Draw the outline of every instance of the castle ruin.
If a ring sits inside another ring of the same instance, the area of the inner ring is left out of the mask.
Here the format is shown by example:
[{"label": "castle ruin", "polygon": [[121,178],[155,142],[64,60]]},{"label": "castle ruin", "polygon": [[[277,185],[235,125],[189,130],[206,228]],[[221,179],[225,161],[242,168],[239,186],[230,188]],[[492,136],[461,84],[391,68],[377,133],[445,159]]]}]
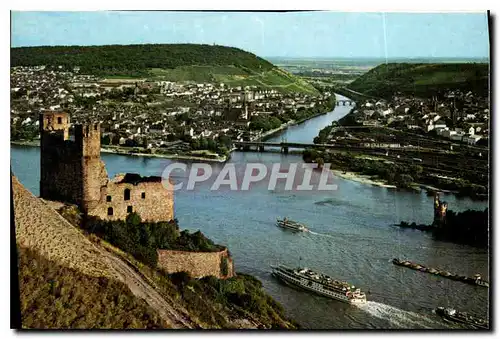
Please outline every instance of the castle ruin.
[{"label": "castle ruin", "polygon": [[142,177],[137,174],[120,174],[110,180],[107,173],[104,162],[100,159],[101,139],[100,123],[82,124],[74,125],[74,135],[70,136],[70,118],[68,113],[62,112],[43,112],[39,118],[41,158],[40,197],[47,200],[53,200],[76,204],[85,215],[98,217],[104,220],[124,220],[129,213],[136,212],[140,215],[142,220],[151,222],[168,221],[173,219],[173,190],[170,181],[165,187],[160,176]]}]

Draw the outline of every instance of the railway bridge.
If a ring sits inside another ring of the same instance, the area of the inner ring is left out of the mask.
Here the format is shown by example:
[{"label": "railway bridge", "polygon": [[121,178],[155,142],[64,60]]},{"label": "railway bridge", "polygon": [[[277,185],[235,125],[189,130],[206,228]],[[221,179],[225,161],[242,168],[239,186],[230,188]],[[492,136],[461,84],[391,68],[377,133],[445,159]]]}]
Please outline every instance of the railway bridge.
[{"label": "railway bridge", "polygon": [[[367,150],[372,151],[376,150],[381,151],[393,150],[397,149],[401,151],[410,151],[410,149],[407,149],[396,143],[357,143],[347,144],[343,143],[323,144],[308,143],[286,142],[285,141],[279,142],[249,141],[233,141],[233,146],[240,151],[253,151],[264,152],[266,148],[279,148],[281,153],[288,154],[290,148],[299,149],[304,149],[308,148],[317,149],[347,149],[355,151],[360,151]],[[416,150],[412,148],[411,152]]]}]

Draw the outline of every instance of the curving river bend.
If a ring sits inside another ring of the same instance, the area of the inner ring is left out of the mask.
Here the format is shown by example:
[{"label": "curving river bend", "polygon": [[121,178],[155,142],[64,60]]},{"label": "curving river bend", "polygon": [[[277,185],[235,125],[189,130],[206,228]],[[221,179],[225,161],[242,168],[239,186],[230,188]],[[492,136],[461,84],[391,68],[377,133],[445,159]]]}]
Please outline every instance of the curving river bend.
[{"label": "curving river bend", "polygon": [[[195,191],[177,191],[175,197],[175,213],[183,229],[200,230],[215,241],[228,246],[234,258],[236,270],[254,275],[262,281],[265,289],[284,306],[288,314],[306,328],[316,329],[425,328],[447,328],[454,326],[443,322],[431,311],[438,306],[449,306],[485,317],[488,311],[488,289],[444,279],[393,265],[390,260],[395,257],[404,258],[433,267],[443,268],[453,273],[472,275],[479,272],[488,281],[488,251],[468,246],[436,241],[428,234],[413,230],[404,230],[389,226],[402,220],[430,223],[433,215],[432,198],[426,194],[401,191],[373,186],[336,178],[338,190],[300,194],[278,190],[268,191],[266,185],[257,185],[247,192],[211,191],[208,184]],[[347,280],[367,292],[368,303],[360,307],[352,306],[286,286],[271,277],[269,265],[278,263],[307,266],[337,278]],[[13,172],[28,189],[38,195],[39,167],[39,149],[34,147],[11,146],[11,163]],[[130,157],[110,154],[102,154],[109,176],[124,172],[137,172],[143,175],[159,175],[171,161],[167,159]],[[279,141],[283,136],[287,141],[311,142],[321,129],[349,112],[350,106],[336,106],[333,111],[290,128],[270,141]],[[233,152],[231,163],[242,164],[249,162],[280,163],[302,162],[301,156],[272,153],[247,153]],[[274,226],[276,218],[284,216],[306,223],[313,233],[294,234]],[[483,210],[488,203],[455,198],[452,194],[443,197],[455,212],[469,208]]]}]

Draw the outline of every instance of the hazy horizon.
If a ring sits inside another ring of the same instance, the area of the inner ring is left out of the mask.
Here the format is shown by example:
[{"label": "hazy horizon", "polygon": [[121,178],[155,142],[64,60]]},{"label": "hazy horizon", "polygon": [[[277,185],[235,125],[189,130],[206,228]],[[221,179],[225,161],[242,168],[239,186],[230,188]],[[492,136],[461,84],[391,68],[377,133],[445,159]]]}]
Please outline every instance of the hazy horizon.
[{"label": "hazy horizon", "polygon": [[[273,55],[256,55],[259,57],[266,59],[300,60],[313,60],[324,61],[347,60],[402,60],[406,59],[429,60],[444,60],[448,59],[455,60],[489,60],[489,56],[483,57],[467,57],[445,56],[441,57],[411,56],[405,57],[401,56],[397,56],[385,58],[385,57],[364,56],[358,57],[336,56],[295,56]],[[198,44],[196,43],[139,43],[135,44],[112,44],[90,45],[50,45],[28,46],[12,46],[9,48],[19,48],[42,47],[77,47],[106,46],[119,45],[123,46],[130,45],[143,45],[166,44]],[[225,47],[233,47],[240,48],[235,46],[223,45]],[[204,45],[210,45],[209,43]]]}]

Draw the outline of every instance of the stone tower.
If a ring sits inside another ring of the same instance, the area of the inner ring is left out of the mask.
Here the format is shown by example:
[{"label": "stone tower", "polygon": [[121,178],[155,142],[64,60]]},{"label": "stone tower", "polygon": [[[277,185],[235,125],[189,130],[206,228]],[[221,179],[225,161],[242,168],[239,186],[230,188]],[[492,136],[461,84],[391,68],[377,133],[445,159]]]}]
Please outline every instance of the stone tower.
[{"label": "stone tower", "polygon": [[75,142],[79,150],[81,150],[80,157],[82,172],[82,196],[81,207],[86,212],[96,207],[99,203],[101,195],[101,187],[106,186],[108,181],[108,177],[105,166],[100,157],[101,141],[100,123],[93,123],[85,125],[75,125]]},{"label": "stone tower", "polygon": [[447,208],[448,207],[446,202],[441,202],[437,193],[435,193],[434,198],[434,224],[441,224],[441,225],[445,222],[446,218]]},{"label": "stone tower", "polygon": [[76,204],[85,212],[99,203],[101,187],[106,185],[108,179],[104,165],[100,158],[100,128],[99,124],[76,125],[74,129],[74,140],[70,140],[69,132],[70,124],[69,114],[62,112],[43,112],[39,118],[39,123],[41,142],[41,162],[40,195],[43,199],[63,201]]}]

